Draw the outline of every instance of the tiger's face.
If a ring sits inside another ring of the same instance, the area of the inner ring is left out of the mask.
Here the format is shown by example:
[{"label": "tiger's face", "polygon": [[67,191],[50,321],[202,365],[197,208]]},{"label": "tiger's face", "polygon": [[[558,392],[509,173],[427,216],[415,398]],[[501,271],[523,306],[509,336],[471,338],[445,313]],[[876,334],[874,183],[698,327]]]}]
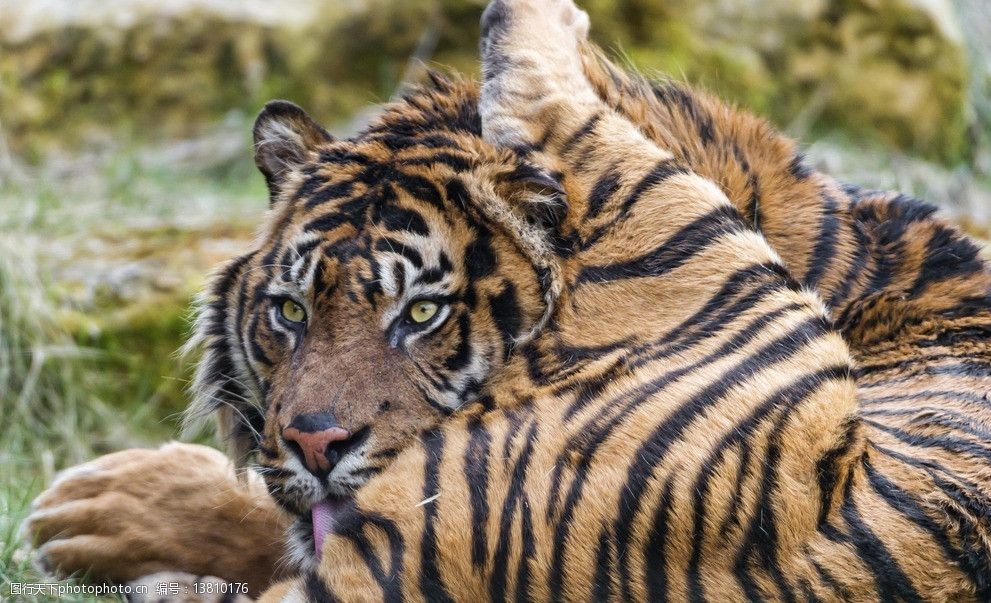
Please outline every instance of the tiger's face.
[{"label": "tiger's face", "polygon": [[206,350],[197,375],[198,410],[219,410],[225,432],[240,454],[255,452],[272,494],[284,508],[305,518],[313,505],[342,502],[382,469],[420,433],[479,396],[509,358],[515,344],[533,332],[549,314],[548,248],[538,216],[547,217],[561,203],[554,181],[511,154],[488,148],[480,139],[474,111],[474,99],[466,89],[462,101],[450,88],[436,91],[433,103],[408,102],[394,107],[363,135],[349,140],[334,140],[299,108],[284,102],[269,103],[255,125],[256,161],[271,187],[272,207],[256,249],[232,261],[215,277],[198,322],[198,337]]}]

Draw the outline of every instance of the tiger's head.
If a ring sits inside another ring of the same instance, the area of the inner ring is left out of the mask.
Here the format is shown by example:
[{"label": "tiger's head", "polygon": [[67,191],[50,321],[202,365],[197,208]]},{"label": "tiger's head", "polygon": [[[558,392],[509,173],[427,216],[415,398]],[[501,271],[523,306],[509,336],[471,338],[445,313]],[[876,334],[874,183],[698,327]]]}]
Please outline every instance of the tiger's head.
[{"label": "tiger's head", "polygon": [[286,510],[304,516],[316,503],[345,499],[386,466],[412,439],[479,395],[507,361],[516,345],[532,336],[550,316],[556,283],[548,225],[561,217],[563,203],[557,181],[512,153],[496,150],[481,140],[476,91],[471,84],[450,82],[435,76],[432,84],[392,106],[361,135],[338,141],[295,105],[280,100],[267,104],[254,125],[256,161],[269,186],[271,208],[253,250],[229,262],[216,274],[203,298],[193,343],[202,347],[193,414],[219,411],[222,431],[239,458],[255,452],[272,494]]}]

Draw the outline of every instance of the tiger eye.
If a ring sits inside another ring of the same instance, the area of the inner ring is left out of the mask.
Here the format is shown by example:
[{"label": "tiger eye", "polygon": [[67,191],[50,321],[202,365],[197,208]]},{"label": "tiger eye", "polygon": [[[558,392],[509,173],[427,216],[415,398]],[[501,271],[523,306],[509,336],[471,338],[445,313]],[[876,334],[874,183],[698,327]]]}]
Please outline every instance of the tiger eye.
[{"label": "tiger eye", "polygon": [[286,299],[281,306],[281,313],[283,317],[290,322],[301,323],[305,321],[306,317],[306,312],[300,305],[292,300]]},{"label": "tiger eye", "polygon": [[435,316],[439,308],[437,303],[427,300],[420,300],[411,305],[408,313],[410,320],[416,323],[423,323]]}]

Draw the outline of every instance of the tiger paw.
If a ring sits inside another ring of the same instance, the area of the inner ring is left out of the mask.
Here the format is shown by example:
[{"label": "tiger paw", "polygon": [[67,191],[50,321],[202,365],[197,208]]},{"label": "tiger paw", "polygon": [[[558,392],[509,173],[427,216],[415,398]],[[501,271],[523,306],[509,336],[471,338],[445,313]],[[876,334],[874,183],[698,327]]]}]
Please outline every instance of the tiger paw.
[{"label": "tiger paw", "polygon": [[493,0],[482,15],[482,37],[481,46],[483,81],[480,105],[484,137],[495,145],[520,150],[532,150],[549,130],[567,118],[581,120],[601,108],[601,102],[584,74],[580,46],[588,39],[589,17],[570,0]]},{"label": "tiger paw", "polygon": [[231,463],[222,453],[204,446],[170,443],[156,450],[134,449],[107,455],[65,471],[32,503],[32,510],[22,529],[38,549],[36,558],[42,567],[58,576],[87,571],[94,579],[123,582],[160,571],[179,570],[199,575],[214,575],[251,584],[253,592],[259,592],[272,580],[276,565],[283,551],[281,541],[287,522],[268,495],[260,478],[252,473],[239,480]]}]

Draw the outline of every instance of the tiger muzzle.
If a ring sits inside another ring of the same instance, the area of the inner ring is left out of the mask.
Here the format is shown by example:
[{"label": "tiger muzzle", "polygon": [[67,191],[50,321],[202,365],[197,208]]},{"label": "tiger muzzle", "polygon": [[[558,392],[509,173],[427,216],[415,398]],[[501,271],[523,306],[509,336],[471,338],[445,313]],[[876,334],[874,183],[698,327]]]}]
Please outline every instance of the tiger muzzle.
[{"label": "tiger muzzle", "polygon": [[309,471],[320,478],[326,476],[340,459],[344,452],[343,448],[351,437],[351,433],[339,425],[331,413],[310,413],[295,416],[288,426],[282,431],[282,435],[287,444],[301,459]]}]

